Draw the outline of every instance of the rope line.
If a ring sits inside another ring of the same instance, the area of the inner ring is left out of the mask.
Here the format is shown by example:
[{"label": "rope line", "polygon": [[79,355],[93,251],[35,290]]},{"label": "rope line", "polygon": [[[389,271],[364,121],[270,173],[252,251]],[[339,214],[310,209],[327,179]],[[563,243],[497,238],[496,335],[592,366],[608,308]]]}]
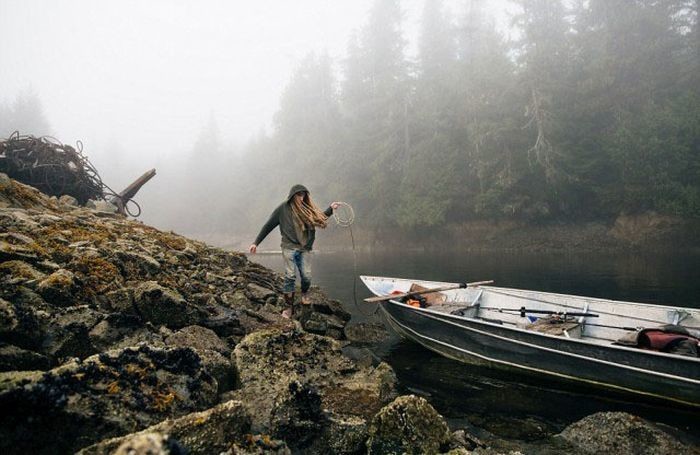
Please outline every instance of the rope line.
[{"label": "rope line", "polygon": [[345,202],[338,201],[339,206],[333,211],[332,216],[337,225],[344,228],[348,228],[351,240],[353,259],[353,302],[358,312],[366,318],[376,317],[379,309],[379,305],[375,306],[374,310],[367,312],[362,309],[362,305],[358,304],[357,291],[357,254],[353,231],[351,227],[355,219],[355,214],[351,205]]}]

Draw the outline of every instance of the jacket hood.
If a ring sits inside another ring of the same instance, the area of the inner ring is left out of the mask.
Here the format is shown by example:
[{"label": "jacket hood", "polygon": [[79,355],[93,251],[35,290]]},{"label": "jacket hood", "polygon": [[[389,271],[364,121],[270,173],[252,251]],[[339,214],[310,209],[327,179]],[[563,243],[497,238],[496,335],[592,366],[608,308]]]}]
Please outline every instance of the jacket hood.
[{"label": "jacket hood", "polygon": [[294,184],[291,188],[288,195],[287,201],[291,200],[294,195],[301,192],[309,192],[307,188],[303,185],[299,184]]}]

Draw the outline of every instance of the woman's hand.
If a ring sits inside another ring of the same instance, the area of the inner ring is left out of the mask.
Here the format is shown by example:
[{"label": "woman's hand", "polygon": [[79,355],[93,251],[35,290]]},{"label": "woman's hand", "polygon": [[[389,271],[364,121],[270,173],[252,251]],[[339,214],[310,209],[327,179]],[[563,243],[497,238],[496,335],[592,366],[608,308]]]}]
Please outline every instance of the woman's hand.
[{"label": "woman's hand", "polygon": [[330,203],[330,207],[334,210],[337,209],[341,204],[341,202],[336,202],[338,201]]},{"label": "woman's hand", "polygon": [[251,254],[255,254],[257,251],[257,245],[255,244],[251,244],[249,248],[249,250]]}]

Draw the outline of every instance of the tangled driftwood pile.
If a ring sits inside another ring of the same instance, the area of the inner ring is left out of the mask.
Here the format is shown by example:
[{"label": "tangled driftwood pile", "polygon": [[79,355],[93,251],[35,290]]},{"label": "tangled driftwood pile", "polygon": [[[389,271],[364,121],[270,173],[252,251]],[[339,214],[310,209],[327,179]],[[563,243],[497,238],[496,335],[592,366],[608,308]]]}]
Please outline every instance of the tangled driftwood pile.
[{"label": "tangled driftwood pile", "polygon": [[[65,195],[72,196],[82,206],[92,201],[109,199],[115,210],[124,215],[139,216],[141,212],[139,205],[132,199],[142,186],[155,175],[155,169],[150,170],[137,179],[121,192],[117,193],[104,183],[96,169],[82,151],[82,142],[78,141],[75,148],[64,144],[50,136],[36,137],[15,132],[8,139],[0,140],[0,172],[16,180],[33,187],[45,194],[58,197]],[[134,214],[126,207],[130,201],[139,211]]]},{"label": "tangled driftwood pile", "polygon": [[63,144],[51,137],[35,137],[31,135],[21,135],[16,131],[6,140],[0,140],[0,171],[15,179],[38,189],[45,194],[56,196],[67,194],[76,198],[81,204],[85,204],[89,199],[104,199],[104,185],[97,171],[87,158],[82,152],[82,145],[79,141],[76,148]]}]

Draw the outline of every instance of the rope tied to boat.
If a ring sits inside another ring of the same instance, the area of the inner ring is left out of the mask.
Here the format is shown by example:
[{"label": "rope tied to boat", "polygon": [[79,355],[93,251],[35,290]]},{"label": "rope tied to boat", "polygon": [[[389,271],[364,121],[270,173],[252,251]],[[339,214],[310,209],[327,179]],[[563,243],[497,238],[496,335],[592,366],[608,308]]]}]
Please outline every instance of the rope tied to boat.
[{"label": "rope tied to boat", "polygon": [[338,226],[348,229],[351,241],[353,257],[353,302],[358,312],[365,317],[375,317],[380,307],[375,308],[370,312],[365,312],[362,307],[358,302],[357,295],[357,256],[354,235],[351,227],[355,220],[355,212],[350,204],[342,201],[338,201],[338,206],[333,211],[332,217]]}]

